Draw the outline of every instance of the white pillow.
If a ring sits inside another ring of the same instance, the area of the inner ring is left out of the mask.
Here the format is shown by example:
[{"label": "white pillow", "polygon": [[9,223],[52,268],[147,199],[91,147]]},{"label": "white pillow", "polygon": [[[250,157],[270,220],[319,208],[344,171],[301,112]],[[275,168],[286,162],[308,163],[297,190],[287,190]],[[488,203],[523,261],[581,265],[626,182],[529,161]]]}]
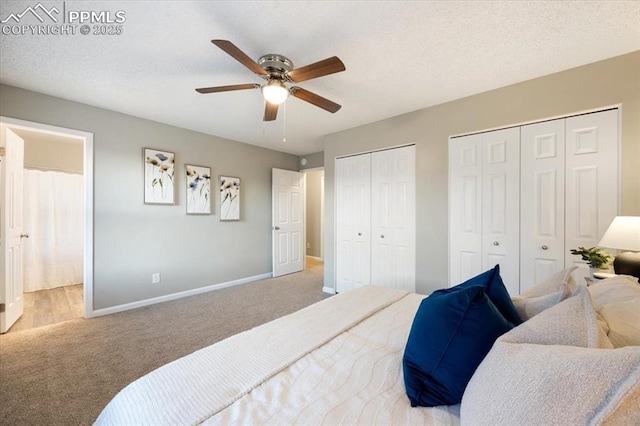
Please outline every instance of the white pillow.
[{"label": "white pillow", "polygon": [[603,317],[608,326],[608,335],[614,347],[635,346],[640,345],[640,286],[636,277],[624,276],[616,276],[602,280],[589,287],[596,311]]},{"label": "white pillow", "polygon": [[536,284],[526,292],[512,299],[516,310],[522,320],[526,321],[545,310],[557,304],[571,296],[577,287],[577,284],[573,278],[572,273],[577,267],[574,266],[559,272]]},{"label": "white pillow", "polygon": [[[605,340],[598,325],[588,291],[580,286],[575,295],[517,327],[499,338],[472,377],[463,395],[461,406],[461,425],[511,425],[632,423],[640,417],[640,347],[628,347],[617,349],[601,349],[611,344]],[[561,324],[556,323],[565,320],[572,322]]]}]

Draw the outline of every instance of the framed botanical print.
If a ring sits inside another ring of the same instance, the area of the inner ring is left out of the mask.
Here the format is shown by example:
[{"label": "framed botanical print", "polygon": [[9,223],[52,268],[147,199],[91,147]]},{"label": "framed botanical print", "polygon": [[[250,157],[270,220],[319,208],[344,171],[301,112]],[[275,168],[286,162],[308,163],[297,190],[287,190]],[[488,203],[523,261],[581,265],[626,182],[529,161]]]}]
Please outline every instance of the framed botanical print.
[{"label": "framed botanical print", "polygon": [[149,148],[144,148],[143,152],[144,164],[144,204],[162,204],[171,205],[175,204],[174,191],[174,174],[175,154],[171,152],[158,150]]},{"label": "framed botanical print", "polygon": [[219,180],[220,184],[220,221],[232,221],[240,219],[240,178],[236,177],[220,176]]},{"label": "framed botanical print", "polygon": [[185,165],[186,175],[186,210],[187,214],[192,214],[196,215],[201,214],[211,214],[211,171],[210,167],[191,165]]}]

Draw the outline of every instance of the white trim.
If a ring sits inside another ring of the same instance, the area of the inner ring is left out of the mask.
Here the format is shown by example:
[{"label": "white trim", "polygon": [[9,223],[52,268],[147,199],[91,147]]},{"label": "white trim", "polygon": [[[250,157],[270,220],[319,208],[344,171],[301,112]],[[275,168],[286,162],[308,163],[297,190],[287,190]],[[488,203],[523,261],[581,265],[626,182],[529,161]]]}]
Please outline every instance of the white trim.
[{"label": "white trim", "polygon": [[336,294],[335,290],[329,287],[323,287],[322,289],[323,293],[332,294]]},{"label": "white trim", "polygon": [[613,104],[615,105],[606,106],[575,112],[569,113],[543,118],[525,121],[524,122],[514,123],[502,126],[473,131],[459,134],[450,135],[448,139],[467,136],[475,134],[491,132],[492,131],[515,127],[521,127],[526,125],[566,118],[581,115],[600,112],[613,109],[621,109],[622,104]]},{"label": "white trim", "polygon": [[77,138],[83,141],[84,149],[83,169],[84,183],[85,214],[84,227],[84,239],[83,286],[84,318],[90,318],[94,316],[93,305],[93,254],[94,250],[93,243],[94,228],[93,223],[93,160],[94,150],[93,133],[79,130],[49,125],[41,123],[2,116],[0,116],[0,122],[7,125],[8,127],[36,131],[49,134]]},{"label": "white trim", "polygon": [[304,173],[317,171],[321,171],[324,170],[324,166],[320,166],[312,168],[304,169],[299,170],[299,172]]},{"label": "white trim", "polygon": [[215,284],[208,286],[152,298],[101,309],[93,310],[93,316],[102,316],[130,310],[155,304],[179,299],[208,292],[255,281],[270,278],[272,277],[272,273],[271,272],[258,275],[239,279],[222,283]]},{"label": "white trim", "polygon": [[403,148],[409,146],[413,146],[417,145],[415,141],[403,144],[395,145],[372,150],[364,151],[354,153],[346,154],[336,156],[334,160],[334,166],[335,164],[335,160],[338,159],[366,154],[370,154],[376,152],[385,151],[395,149]]},{"label": "white trim", "polygon": [[623,107],[621,103],[614,107],[618,109],[618,142],[618,165],[617,163],[618,171],[618,179],[617,183],[618,187],[618,205],[617,207],[618,215],[622,214],[622,208],[623,186],[622,187],[623,179],[623,163],[622,159],[623,149],[623,142],[622,138],[623,124],[622,120],[623,114]]},{"label": "white trim", "polygon": [[325,199],[325,180],[324,167],[323,172],[321,179],[320,198],[320,260],[324,261],[324,237],[325,227],[324,223],[325,219],[324,211]]},{"label": "white trim", "polygon": [[316,261],[322,261],[324,260],[320,257],[312,256],[308,255],[305,257]]}]

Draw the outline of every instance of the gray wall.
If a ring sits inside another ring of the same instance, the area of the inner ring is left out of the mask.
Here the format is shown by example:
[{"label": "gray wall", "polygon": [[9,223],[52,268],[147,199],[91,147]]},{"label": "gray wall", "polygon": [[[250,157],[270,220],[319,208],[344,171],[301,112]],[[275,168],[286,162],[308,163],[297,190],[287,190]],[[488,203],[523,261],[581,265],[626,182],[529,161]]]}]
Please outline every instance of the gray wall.
[{"label": "gray wall", "polygon": [[300,160],[305,159],[307,163],[303,166],[300,162],[300,170],[312,169],[322,167],[324,166],[324,152],[316,152],[318,153],[309,154],[302,156],[300,156]]},{"label": "gray wall", "polygon": [[[94,309],[100,309],[271,272],[271,167],[298,171],[298,157],[146,120],[5,85],[0,85],[0,115],[94,133]],[[213,178],[223,174],[241,177],[241,220],[237,222],[220,222],[218,216],[219,202],[215,196],[214,215],[199,216],[185,215],[184,163],[211,166]],[[176,153],[176,170],[177,206],[143,205],[143,147],[167,150]],[[151,275],[155,272],[161,272],[161,284],[151,284]]]},{"label": "gray wall", "polygon": [[558,73],[417,111],[334,134],[325,137],[325,230],[324,237],[325,271],[324,278],[326,287],[335,288],[334,213],[334,163],[337,156],[369,151],[386,147],[411,143],[416,143],[416,184],[417,232],[416,291],[425,294],[448,285],[448,136],[582,111],[622,103],[622,215],[640,215],[640,105],[640,51],[630,54]]},{"label": "gray wall", "polygon": [[321,201],[322,179],[324,175],[324,170],[314,171],[305,173],[306,179],[306,240],[307,246],[306,253],[308,256],[321,257],[321,241],[322,237],[321,232]]}]

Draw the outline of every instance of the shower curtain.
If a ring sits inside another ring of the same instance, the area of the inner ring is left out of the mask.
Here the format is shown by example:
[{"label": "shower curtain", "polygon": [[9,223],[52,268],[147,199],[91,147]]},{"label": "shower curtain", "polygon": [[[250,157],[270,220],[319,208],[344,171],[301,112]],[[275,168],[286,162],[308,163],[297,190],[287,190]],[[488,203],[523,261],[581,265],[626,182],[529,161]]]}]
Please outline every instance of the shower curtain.
[{"label": "shower curtain", "polygon": [[23,241],[24,282],[24,291],[28,292],[83,283],[83,233],[84,228],[83,205],[84,192],[82,175],[61,172],[24,169],[23,229],[30,237]]}]

